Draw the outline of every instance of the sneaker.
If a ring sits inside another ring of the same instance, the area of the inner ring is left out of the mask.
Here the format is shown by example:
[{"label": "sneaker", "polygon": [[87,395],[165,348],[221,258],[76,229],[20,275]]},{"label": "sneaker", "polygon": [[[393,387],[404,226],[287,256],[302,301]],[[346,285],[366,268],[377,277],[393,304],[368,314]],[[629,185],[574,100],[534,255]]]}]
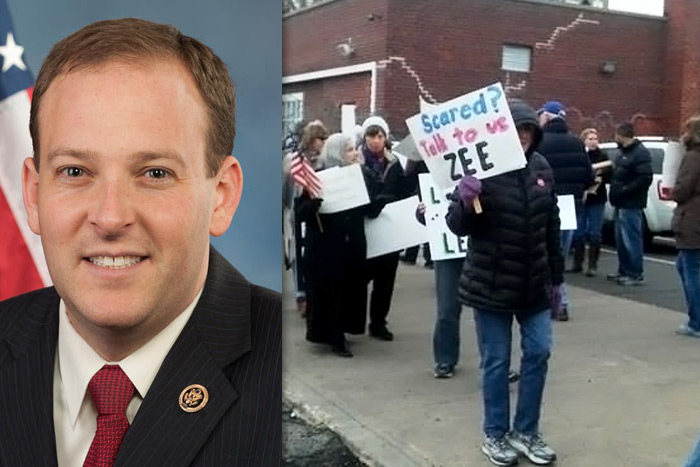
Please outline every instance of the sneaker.
[{"label": "sneaker", "polygon": [[700,331],[695,330],[686,324],[683,324],[679,326],[680,327],[676,330],[676,334],[686,336],[698,338],[700,338]]},{"label": "sneaker", "polygon": [[509,383],[514,383],[519,381],[520,379],[520,375],[518,372],[511,370],[510,370],[508,375],[508,379]]},{"label": "sneaker", "polygon": [[621,278],[624,277],[622,274],[615,272],[617,273],[613,273],[607,274],[606,279],[612,281],[616,281]]},{"label": "sneaker", "polygon": [[636,286],[643,285],[644,283],[644,278],[642,277],[638,278],[624,277],[619,277],[621,278],[617,279],[617,284],[621,286]]},{"label": "sneaker", "polygon": [[454,374],[454,366],[446,364],[437,364],[434,370],[434,377],[437,379],[447,379],[451,378]]},{"label": "sneaker", "polygon": [[500,466],[512,466],[518,464],[518,454],[510,445],[505,436],[499,438],[487,437],[481,447],[482,452],[486,455],[493,464]]},{"label": "sneaker", "polygon": [[550,464],[556,460],[556,453],[543,439],[540,434],[528,435],[515,432],[511,432],[507,437],[508,442],[513,449],[527,457],[533,463],[537,465],[546,465]]},{"label": "sneaker", "polygon": [[369,331],[370,336],[384,341],[393,341],[394,337],[393,333],[388,330],[385,325],[379,328],[374,328],[370,327],[370,333]]}]

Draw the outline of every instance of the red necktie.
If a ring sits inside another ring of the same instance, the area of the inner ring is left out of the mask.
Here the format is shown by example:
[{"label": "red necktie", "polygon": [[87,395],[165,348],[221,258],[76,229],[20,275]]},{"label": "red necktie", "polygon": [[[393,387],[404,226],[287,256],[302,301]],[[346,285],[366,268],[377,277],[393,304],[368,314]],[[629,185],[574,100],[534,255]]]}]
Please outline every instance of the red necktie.
[{"label": "red necktie", "polygon": [[97,410],[97,429],[84,463],[84,467],[112,467],[121,443],[127,431],[129,424],[126,415],[126,409],[134,394],[135,389],[129,378],[118,365],[104,365],[93,377],[88,386],[89,391]]}]

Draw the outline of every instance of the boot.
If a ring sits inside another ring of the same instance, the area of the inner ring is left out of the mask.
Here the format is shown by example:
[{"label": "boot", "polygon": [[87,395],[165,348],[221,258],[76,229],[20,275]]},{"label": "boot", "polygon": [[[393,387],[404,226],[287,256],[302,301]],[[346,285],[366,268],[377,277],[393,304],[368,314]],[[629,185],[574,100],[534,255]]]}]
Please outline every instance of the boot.
[{"label": "boot", "polygon": [[581,240],[575,240],[573,247],[574,251],[573,258],[573,267],[566,272],[579,273],[583,271],[583,265],[585,250],[585,243],[582,238]]},{"label": "boot", "polygon": [[588,267],[586,272],[586,276],[593,277],[597,275],[597,270],[598,260],[600,255],[601,243],[599,242],[593,242],[589,245],[588,256]]}]

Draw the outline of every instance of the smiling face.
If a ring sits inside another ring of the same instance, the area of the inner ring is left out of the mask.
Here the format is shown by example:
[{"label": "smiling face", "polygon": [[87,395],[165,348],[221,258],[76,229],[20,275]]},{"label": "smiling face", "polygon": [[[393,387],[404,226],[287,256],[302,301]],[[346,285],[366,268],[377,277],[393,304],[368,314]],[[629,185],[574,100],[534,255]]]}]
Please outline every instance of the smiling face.
[{"label": "smiling face", "polygon": [[203,102],[189,73],[178,61],[165,59],[147,64],[110,62],[102,66],[59,75],[46,92],[39,112],[40,172],[35,172],[33,159],[26,159],[23,176],[25,204],[32,230],[40,235],[52,281],[65,303],[71,323],[86,341],[102,355],[111,351],[99,348],[101,340],[130,340],[128,347],[139,347],[165,327],[192,301],[204,283],[208,266],[209,234],[220,235],[226,230],[237,205],[242,182],[240,170],[233,156],[225,159],[217,176],[206,177],[205,155],[207,119]]}]

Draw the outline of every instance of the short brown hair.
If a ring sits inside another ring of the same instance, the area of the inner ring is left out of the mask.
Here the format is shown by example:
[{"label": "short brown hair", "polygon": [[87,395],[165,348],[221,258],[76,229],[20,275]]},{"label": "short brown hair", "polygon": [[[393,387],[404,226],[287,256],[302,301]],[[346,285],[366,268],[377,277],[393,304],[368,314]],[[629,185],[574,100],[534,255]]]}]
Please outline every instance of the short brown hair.
[{"label": "short brown hair", "polygon": [[598,134],[597,129],[593,128],[586,128],[581,132],[580,137],[581,140],[585,140],[588,136],[590,134],[594,134],[597,136]]},{"label": "short brown hair", "polygon": [[323,123],[319,120],[314,120],[307,124],[304,129],[302,133],[302,139],[300,145],[300,151],[305,151],[309,149],[315,139],[320,139],[324,140],[328,138],[329,133]]},{"label": "short brown hair", "polygon": [[685,122],[684,126],[684,130],[683,134],[681,138],[683,144],[687,150],[700,146],[700,115],[696,115],[691,117]]},{"label": "short brown hair", "polygon": [[633,123],[628,121],[626,121],[617,125],[616,130],[616,134],[623,137],[628,138],[633,138],[636,136]]},{"label": "short brown hair", "polygon": [[183,34],[174,26],[131,18],[95,22],[64,38],[52,48],[38,73],[32,98],[29,128],[33,144],[35,165],[39,169],[39,138],[38,117],[42,98],[54,80],[60,75],[103,65],[113,60],[129,62],[142,62],[166,58],[178,59],[192,75],[204,103],[209,120],[206,132],[206,164],[208,177],[212,177],[217,173],[222,160],[232,152],[235,135],[235,90],[226,66],[210,48],[198,40]]}]

